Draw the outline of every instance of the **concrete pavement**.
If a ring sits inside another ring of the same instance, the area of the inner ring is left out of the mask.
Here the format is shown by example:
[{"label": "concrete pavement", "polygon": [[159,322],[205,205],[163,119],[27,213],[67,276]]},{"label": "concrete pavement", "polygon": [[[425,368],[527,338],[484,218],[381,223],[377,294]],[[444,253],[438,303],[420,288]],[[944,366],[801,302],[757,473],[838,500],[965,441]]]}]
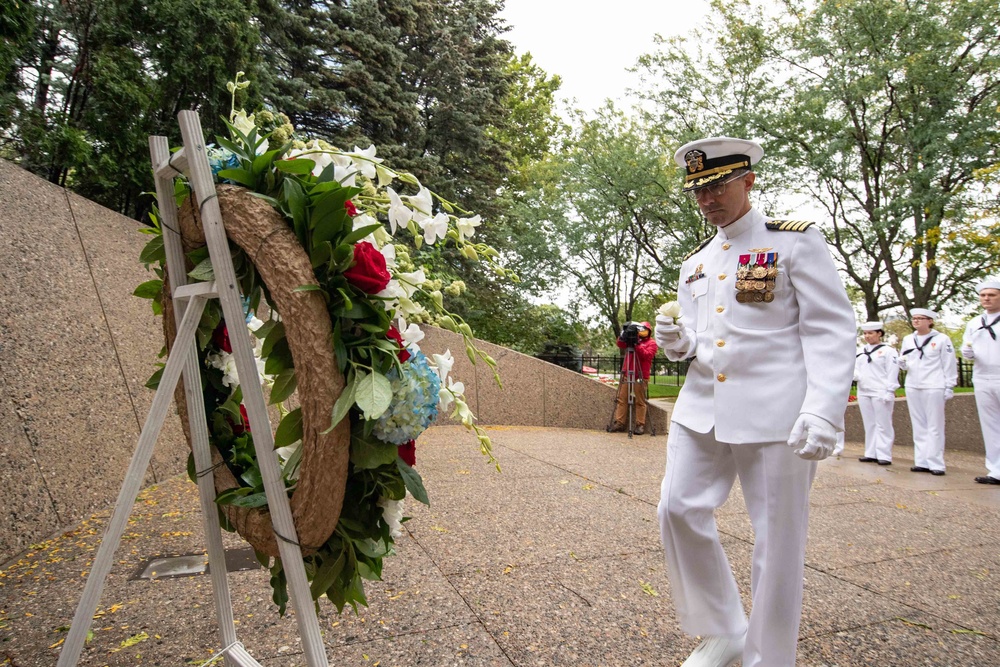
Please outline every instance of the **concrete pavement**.
[{"label": "concrete pavement", "polygon": [[[628,436],[594,431],[529,427],[489,428],[503,473],[484,463],[473,439],[460,427],[434,427],[419,439],[417,464],[431,497],[431,508],[407,500],[407,534],[399,541],[399,554],[385,561],[384,581],[366,585],[370,607],[340,615],[323,600],[320,619],[331,665],[442,665],[679,665],[698,641],[681,633],[674,615],[658,537],[655,511],[665,456],[666,436]],[[821,463],[813,492],[799,656],[800,667],[867,665],[995,667],[1000,663],[1000,489],[971,482],[983,470],[980,456],[946,451],[946,477],[909,473],[912,452],[898,447],[891,468],[859,463],[860,444],[848,443],[843,457]],[[195,485],[176,477],[141,494],[103,596],[82,665],[200,665],[220,649],[209,580],[206,576],[133,578],[152,556],[204,553]],[[0,666],[54,665],[109,513],[104,511],[71,530],[37,544],[0,570]],[[252,568],[229,575],[240,640],[266,666],[304,665],[293,616],[279,618],[270,602],[266,571]],[[716,515],[723,540],[748,605],[752,533],[738,488]],[[236,551],[245,544],[229,535],[226,545]]]}]

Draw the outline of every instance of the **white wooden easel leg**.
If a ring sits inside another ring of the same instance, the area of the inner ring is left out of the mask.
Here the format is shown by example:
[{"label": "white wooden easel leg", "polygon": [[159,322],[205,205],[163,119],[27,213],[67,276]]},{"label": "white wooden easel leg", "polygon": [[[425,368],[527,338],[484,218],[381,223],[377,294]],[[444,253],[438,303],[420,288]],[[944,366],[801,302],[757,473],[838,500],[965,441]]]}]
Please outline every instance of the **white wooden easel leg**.
[{"label": "white wooden easel leg", "polygon": [[[68,634],[57,663],[57,667],[71,667],[77,664],[107,577],[111,569],[114,554],[123,534],[136,498],[142,486],[155,444],[160,432],[186,358],[185,354],[176,354],[169,357],[141,433],[108,525],[95,558]],[[194,297],[188,306],[177,335],[175,350],[194,349],[194,335],[206,302],[203,297]]]},{"label": "white wooden easel leg", "polygon": [[[286,576],[307,663],[311,667],[329,667],[295,529],[289,501],[274,448],[273,437],[249,336],[234,333],[230,337],[244,398],[274,530]],[[226,322],[234,329],[242,326],[245,320],[238,284],[205,147],[200,121],[195,111],[180,111],[179,122],[188,161],[189,174],[212,262],[216,286]]]}]

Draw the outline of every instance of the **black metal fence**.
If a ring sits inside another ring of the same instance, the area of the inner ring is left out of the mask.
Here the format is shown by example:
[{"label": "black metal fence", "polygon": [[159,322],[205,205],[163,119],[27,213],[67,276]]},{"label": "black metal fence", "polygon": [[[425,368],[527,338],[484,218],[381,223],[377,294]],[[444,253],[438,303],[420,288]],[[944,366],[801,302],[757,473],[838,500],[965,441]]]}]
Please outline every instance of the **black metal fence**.
[{"label": "black metal fence", "polygon": [[[583,373],[583,368],[595,369],[591,373],[610,375],[617,377],[620,373],[624,359],[623,355],[541,355],[537,358]],[[676,386],[682,385],[689,363],[688,361],[678,362],[672,362],[661,356],[655,356],[652,362],[650,378],[650,384],[672,384]]]},{"label": "black metal fence", "polygon": [[[617,376],[622,371],[623,355],[541,355],[537,358],[583,373],[583,367],[594,369],[595,373]],[[689,361],[673,362],[659,355],[652,360],[650,384],[671,384],[677,386],[682,385],[689,365]],[[972,362],[963,358],[958,358],[958,387],[972,387]],[[906,371],[901,371],[900,376],[900,385],[905,381]]]}]

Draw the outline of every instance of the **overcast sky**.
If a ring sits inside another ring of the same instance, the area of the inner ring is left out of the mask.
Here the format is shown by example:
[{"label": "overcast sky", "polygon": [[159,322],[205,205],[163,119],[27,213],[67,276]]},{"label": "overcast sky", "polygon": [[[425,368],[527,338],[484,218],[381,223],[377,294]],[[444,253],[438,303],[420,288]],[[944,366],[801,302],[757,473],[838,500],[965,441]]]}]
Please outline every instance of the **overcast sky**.
[{"label": "overcast sky", "polygon": [[623,99],[626,88],[637,83],[635,77],[626,72],[626,68],[633,66],[640,55],[654,51],[653,36],[658,33],[664,36],[687,33],[701,21],[708,10],[707,0],[687,0],[680,2],[665,0],[612,0],[608,3],[590,0],[508,0],[501,15],[512,28],[505,36],[519,53],[531,52],[535,63],[550,75],[557,74],[564,80],[558,96],[577,99],[575,106],[589,111],[599,107],[606,98]]}]

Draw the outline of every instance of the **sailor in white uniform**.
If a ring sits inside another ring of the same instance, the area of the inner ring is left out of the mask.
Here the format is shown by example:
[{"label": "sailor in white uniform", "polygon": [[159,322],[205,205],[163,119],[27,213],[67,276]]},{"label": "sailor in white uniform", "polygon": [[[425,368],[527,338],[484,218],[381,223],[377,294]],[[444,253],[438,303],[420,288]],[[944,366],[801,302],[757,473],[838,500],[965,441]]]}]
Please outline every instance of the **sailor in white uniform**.
[{"label": "sailor in white uniform", "polygon": [[[743,667],[794,667],[801,611],[810,486],[819,460],[831,454],[842,426],[854,366],[855,316],[822,233],[809,222],[772,220],[750,205],[749,193],[756,179],[751,167],[764,153],[756,142],[720,137],[691,142],[677,151],[675,161],[686,170],[685,189],[717,232],[683,261],[678,290],[681,318],[657,316],[656,340],[670,360],[693,358],[673,413],[667,445],[667,460],[658,513],[673,598],[684,631],[704,638],[683,667],[725,667],[742,658]],[[747,619],[734,576],[721,545],[713,514],[726,500],[738,475],[755,534],[752,573],[752,612]]]},{"label": "sailor in white uniform", "polygon": [[914,472],[926,472],[936,475],[945,475],[944,449],[945,441],[945,402],[951,399],[957,379],[957,361],[953,345],[946,335],[933,331],[934,321],[938,316],[936,312],[922,308],[912,308],[910,314],[915,332],[903,338],[899,360],[900,369],[908,372],[904,382],[914,441],[914,465],[910,470]]},{"label": "sailor in white uniform", "polygon": [[900,386],[898,379],[899,370],[898,355],[895,349],[882,342],[884,332],[882,322],[877,321],[863,323],[861,327],[866,344],[856,356],[854,378],[857,383],[857,396],[865,430],[865,453],[858,461],[865,462],[876,462],[880,465],[891,465],[894,431],[892,418],[895,399],[895,390]]},{"label": "sailor in white uniform", "polygon": [[973,360],[973,380],[975,395],[985,446],[987,475],[975,478],[976,483],[1000,485],[1000,280],[993,279],[982,282],[977,289],[984,313],[970,320],[965,329],[961,352],[964,358]]}]

